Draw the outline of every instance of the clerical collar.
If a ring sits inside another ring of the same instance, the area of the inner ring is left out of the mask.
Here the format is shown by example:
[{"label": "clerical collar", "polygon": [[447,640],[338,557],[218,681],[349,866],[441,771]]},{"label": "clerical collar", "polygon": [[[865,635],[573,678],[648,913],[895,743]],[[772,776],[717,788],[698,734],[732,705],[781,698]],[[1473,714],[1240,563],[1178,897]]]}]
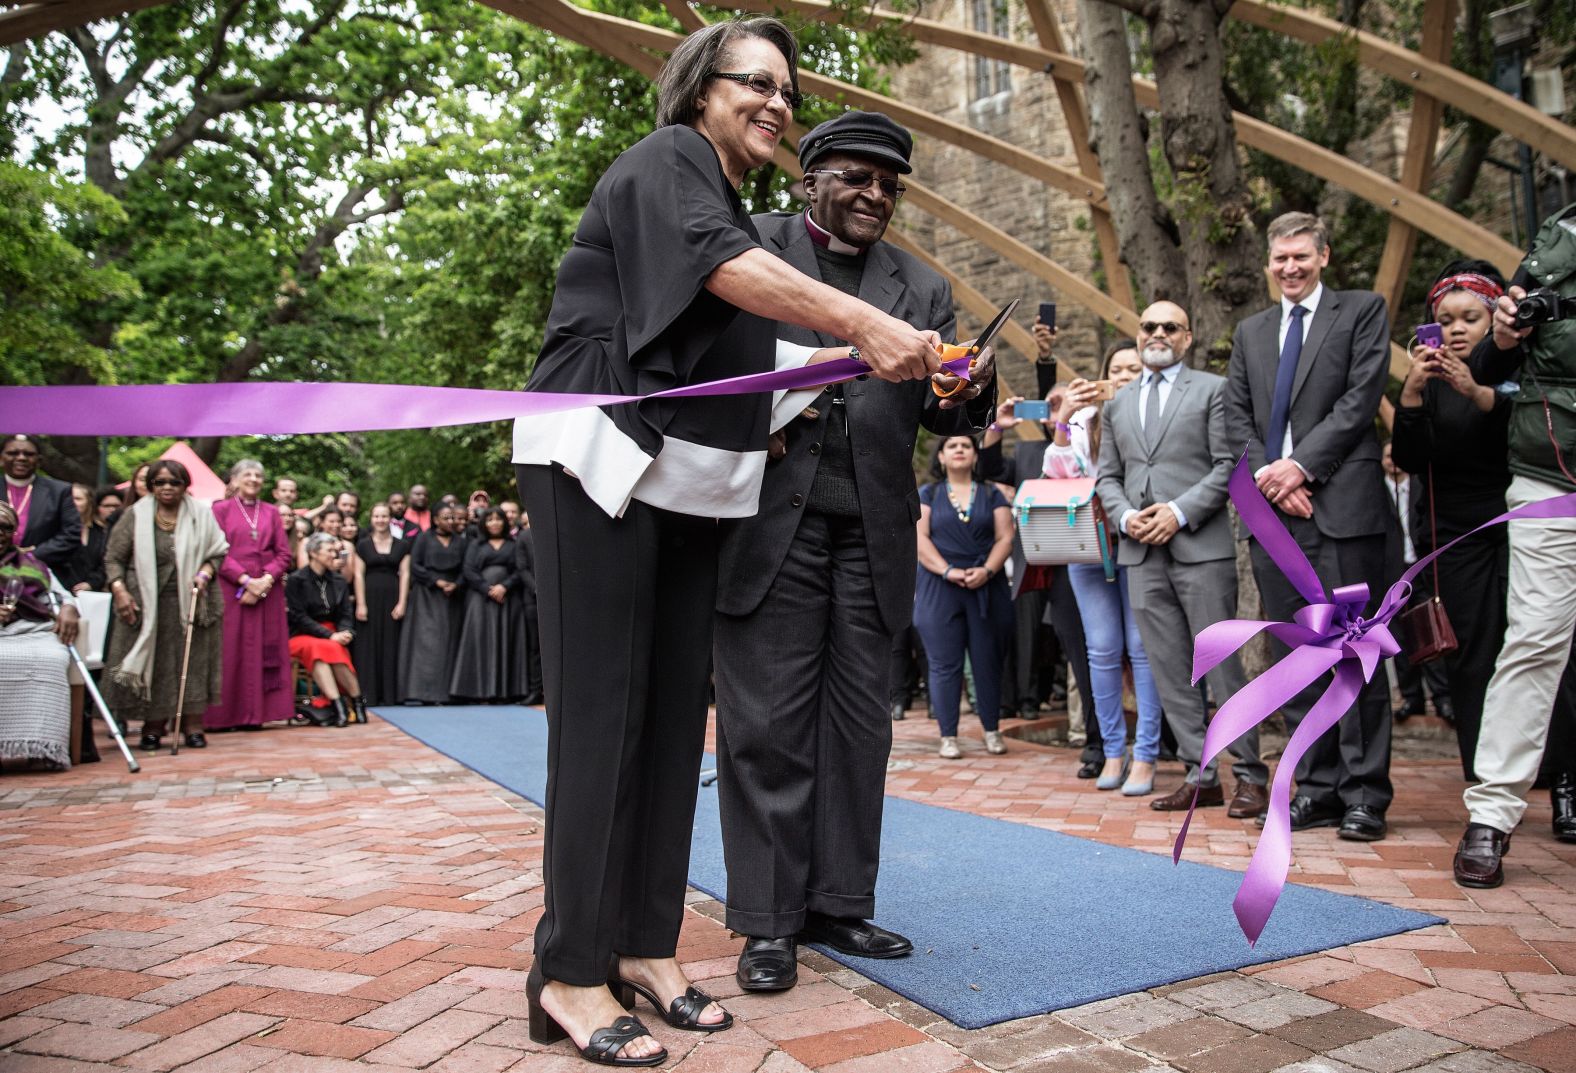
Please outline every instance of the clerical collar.
[{"label": "clerical collar", "polygon": [[802,215],[812,243],[844,255],[862,256],[866,250],[843,241],[816,223],[812,218],[810,213],[807,209]]},{"label": "clerical collar", "polygon": [[26,480],[17,480],[6,473],[5,480],[7,485],[20,488],[26,487],[33,483],[36,479],[36,474]]}]

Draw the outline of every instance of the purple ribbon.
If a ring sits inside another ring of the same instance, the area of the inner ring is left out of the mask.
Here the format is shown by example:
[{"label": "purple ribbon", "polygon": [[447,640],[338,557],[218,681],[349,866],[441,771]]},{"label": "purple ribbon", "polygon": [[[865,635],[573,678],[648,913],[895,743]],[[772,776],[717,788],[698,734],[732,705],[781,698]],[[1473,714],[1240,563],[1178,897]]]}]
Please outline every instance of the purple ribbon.
[{"label": "purple ribbon", "polygon": [[[1236,739],[1262,722],[1321,675],[1334,669],[1333,680],[1291,735],[1272,784],[1265,826],[1233,904],[1234,913],[1250,944],[1256,944],[1285,885],[1292,854],[1289,809],[1293,771],[1309,747],[1344,716],[1384,659],[1401,650],[1388,625],[1410,600],[1413,579],[1437,557],[1474,533],[1514,519],[1576,518],[1576,493],[1558,496],[1502,513],[1417,561],[1388,590],[1372,618],[1361,617],[1371,595],[1366,584],[1343,585],[1328,596],[1306,556],[1257,487],[1245,455],[1230,474],[1229,494],[1248,530],[1308,604],[1297,612],[1292,623],[1233,619],[1210,625],[1196,637],[1193,683],[1257,635],[1267,631],[1292,649],[1289,654],[1229,699],[1217,711],[1206,732],[1201,765],[1206,767]],[[1179,862],[1198,797],[1199,787],[1174,845],[1173,860]]]},{"label": "purple ribbon", "polygon": [[[0,387],[0,413],[8,430],[40,435],[111,436],[181,436],[279,435],[424,428],[508,420],[587,407],[623,404],[651,398],[685,398],[818,388],[870,374],[867,365],[847,358],[669,389],[643,396],[529,392],[366,383],[243,382],[163,385]],[[942,363],[944,372],[968,380],[969,355]]]}]

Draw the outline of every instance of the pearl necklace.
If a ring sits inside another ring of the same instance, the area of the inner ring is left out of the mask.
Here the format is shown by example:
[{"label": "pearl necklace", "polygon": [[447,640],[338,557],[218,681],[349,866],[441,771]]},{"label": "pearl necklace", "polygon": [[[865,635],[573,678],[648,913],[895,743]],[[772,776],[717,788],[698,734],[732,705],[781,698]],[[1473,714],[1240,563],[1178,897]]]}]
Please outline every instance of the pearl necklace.
[{"label": "pearl necklace", "polygon": [[968,496],[961,506],[955,491],[949,480],[947,486],[947,496],[960,522],[966,524],[970,521],[975,494],[975,484],[971,478],[968,488]]}]

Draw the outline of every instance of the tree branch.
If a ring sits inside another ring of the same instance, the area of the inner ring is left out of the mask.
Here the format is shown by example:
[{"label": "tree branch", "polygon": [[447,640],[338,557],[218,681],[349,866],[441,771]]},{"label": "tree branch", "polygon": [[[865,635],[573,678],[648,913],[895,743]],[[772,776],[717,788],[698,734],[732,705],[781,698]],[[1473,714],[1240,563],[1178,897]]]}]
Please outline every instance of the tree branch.
[{"label": "tree branch", "polygon": [[0,91],[7,90],[19,83],[26,75],[29,57],[28,43],[24,41],[10,45],[7,50],[7,61],[3,74],[0,74]]},{"label": "tree branch", "polygon": [[245,5],[246,0],[233,0],[230,4],[219,13],[208,60],[194,78],[194,95],[204,92],[209,79],[218,71],[229,48],[228,33]]}]

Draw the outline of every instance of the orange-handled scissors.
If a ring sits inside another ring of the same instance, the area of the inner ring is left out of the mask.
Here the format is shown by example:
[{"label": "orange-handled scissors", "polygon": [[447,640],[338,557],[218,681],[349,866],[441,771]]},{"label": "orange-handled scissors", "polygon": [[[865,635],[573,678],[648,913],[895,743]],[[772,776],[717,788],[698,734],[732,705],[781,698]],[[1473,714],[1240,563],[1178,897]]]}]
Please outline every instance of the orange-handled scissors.
[{"label": "orange-handled scissors", "polygon": [[[1019,304],[1020,299],[1013,299],[999,311],[979,336],[968,345],[940,344],[938,351],[943,362],[948,362],[967,356],[973,358],[978,356],[996,337],[1011,317]],[[932,379],[932,389],[938,397],[949,398],[958,394],[966,388],[968,381],[961,378],[951,389],[944,391]]]}]

